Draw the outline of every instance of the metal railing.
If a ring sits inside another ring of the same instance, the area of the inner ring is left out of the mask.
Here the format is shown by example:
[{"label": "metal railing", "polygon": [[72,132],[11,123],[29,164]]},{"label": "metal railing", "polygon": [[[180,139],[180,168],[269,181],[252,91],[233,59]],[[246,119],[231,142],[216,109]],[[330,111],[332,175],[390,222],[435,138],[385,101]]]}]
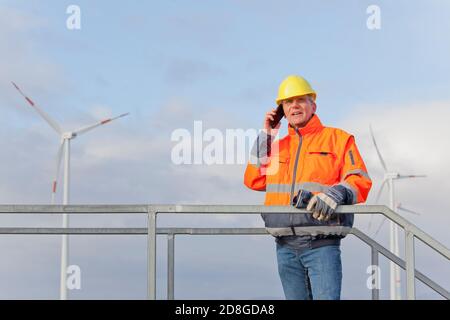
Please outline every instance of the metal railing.
[{"label": "metal railing", "polygon": [[[264,228],[157,228],[157,214],[250,214],[273,213],[289,213],[308,214],[308,211],[285,206],[233,205],[79,205],[59,206],[37,205],[0,205],[0,214],[104,214],[146,214],[148,218],[148,228],[26,228],[14,227],[0,228],[0,234],[41,234],[104,235],[147,235],[148,239],[148,299],[156,299],[156,234],[167,234],[168,246],[168,274],[167,285],[168,299],[174,299],[174,258],[175,236],[180,234],[191,235],[269,235]],[[382,214],[405,230],[405,261],[395,255],[355,227],[349,233],[355,236],[371,247],[371,258],[373,266],[379,266],[379,253],[398,265],[406,271],[406,283],[407,299],[415,299],[415,282],[416,278],[446,299],[450,299],[450,293],[431,279],[415,269],[414,238],[419,239],[441,255],[450,260],[450,250],[414,225],[399,215],[384,206],[355,205],[357,206],[339,206],[336,213],[346,214],[350,213],[361,214]],[[372,290],[372,299],[379,299],[379,289],[375,286]],[[341,227],[326,227],[331,232],[336,231]]]}]

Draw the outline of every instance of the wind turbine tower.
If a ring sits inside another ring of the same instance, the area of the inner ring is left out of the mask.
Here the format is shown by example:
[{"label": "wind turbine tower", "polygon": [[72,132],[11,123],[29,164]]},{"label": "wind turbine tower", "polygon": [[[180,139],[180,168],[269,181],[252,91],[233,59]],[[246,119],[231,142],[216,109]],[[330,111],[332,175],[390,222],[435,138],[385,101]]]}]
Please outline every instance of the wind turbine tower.
[{"label": "wind turbine tower", "polygon": [[[395,190],[394,181],[401,179],[408,179],[412,178],[427,177],[424,175],[405,175],[397,172],[389,171],[377,145],[371,125],[370,127],[371,137],[381,164],[384,170],[384,178],[377,196],[377,203],[386,184],[388,185],[389,193],[389,207],[392,211],[396,212],[398,208],[408,212],[415,213],[415,212],[408,210],[396,205],[395,198]],[[391,300],[401,300],[401,286],[400,267],[391,261],[390,264],[390,296]],[[399,232],[398,225],[391,221],[390,222],[390,231],[389,236],[390,251],[399,257],[399,238],[398,234]],[[381,229],[381,224],[380,227],[376,233]],[[383,223],[385,218],[384,218],[382,222]]]}]

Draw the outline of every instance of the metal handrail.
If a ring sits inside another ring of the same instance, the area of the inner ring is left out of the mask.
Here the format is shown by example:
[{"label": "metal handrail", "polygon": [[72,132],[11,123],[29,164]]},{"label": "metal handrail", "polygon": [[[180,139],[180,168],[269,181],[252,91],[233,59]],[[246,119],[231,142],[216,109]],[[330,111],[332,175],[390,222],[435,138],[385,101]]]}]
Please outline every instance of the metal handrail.
[{"label": "metal handrail", "polygon": [[[217,234],[217,230],[222,230],[223,234],[268,234],[263,228],[249,228],[245,229],[233,228],[169,228],[163,229],[155,227],[157,214],[167,213],[172,214],[250,214],[273,213],[284,213],[311,214],[308,211],[287,206],[223,205],[70,205],[66,206],[32,205],[0,205],[0,214],[60,214],[64,213],[77,214],[148,214],[148,228],[15,228],[0,228],[0,234],[147,234],[148,238],[148,296],[151,300],[156,298],[156,235],[162,233],[168,235],[169,251],[168,298],[173,300],[173,268],[173,260],[170,256],[174,248],[174,238],[176,234]],[[382,254],[405,270],[407,275],[407,299],[415,299],[415,277],[446,298],[450,299],[449,292],[415,269],[414,252],[414,238],[418,238],[430,247],[448,259],[450,259],[450,250],[414,225],[385,206],[354,205],[356,206],[339,206],[335,212],[345,214],[351,213],[362,214],[382,214],[405,229],[405,262],[359,230],[354,227],[350,232],[372,247],[372,265],[378,265],[378,253]],[[379,289],[372,289],[372,299],[379,299]],[[331,231],[334,227],[325,227]],[[244,230],[251,233],[239,233]]]}]

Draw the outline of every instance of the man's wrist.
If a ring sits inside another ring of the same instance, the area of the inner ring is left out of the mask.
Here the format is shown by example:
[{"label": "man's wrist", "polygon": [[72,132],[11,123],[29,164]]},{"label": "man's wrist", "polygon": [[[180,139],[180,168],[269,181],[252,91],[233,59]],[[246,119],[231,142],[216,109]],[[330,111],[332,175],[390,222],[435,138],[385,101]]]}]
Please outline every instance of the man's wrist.
[{"label": "man's wrist", "polygon": [[344,186],[339,184],[331,187],[326,193],[326,195],[330,197],[339,205],[352,204],[353,202],[353,198],[352,193]]}]

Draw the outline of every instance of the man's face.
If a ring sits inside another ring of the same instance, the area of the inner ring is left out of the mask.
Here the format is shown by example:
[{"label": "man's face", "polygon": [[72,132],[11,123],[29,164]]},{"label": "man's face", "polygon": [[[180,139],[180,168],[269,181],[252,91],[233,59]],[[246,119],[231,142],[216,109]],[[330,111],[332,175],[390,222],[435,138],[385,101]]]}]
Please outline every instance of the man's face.
[{"label": "man's face", "polygon": [[300,128],[305,126],[315,112],[316,110],[316,105],[311,98],[306,95],[287,99],[282,102],[284,112],[289,123],[292,126],[296,128]]}]

